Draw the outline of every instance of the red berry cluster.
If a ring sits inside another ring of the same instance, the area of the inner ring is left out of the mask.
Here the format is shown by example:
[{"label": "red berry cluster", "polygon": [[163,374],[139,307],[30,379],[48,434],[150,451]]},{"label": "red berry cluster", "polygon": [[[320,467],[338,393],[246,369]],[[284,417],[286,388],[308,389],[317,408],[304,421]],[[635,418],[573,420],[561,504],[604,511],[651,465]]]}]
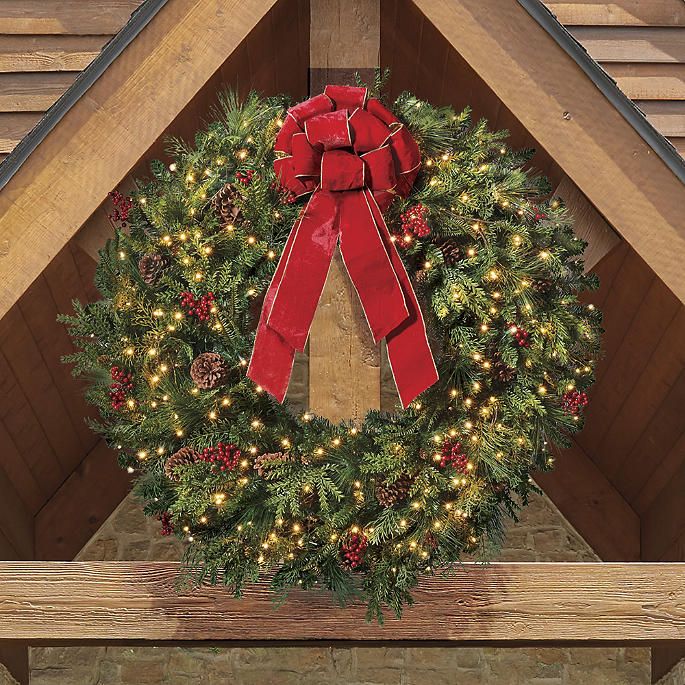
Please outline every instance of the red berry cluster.
[{"label": "red berry cluster", "polygon": [[172,535],[174,531],[174,527],[172,522],[171,515],[168,511],[162,513],[159,517],[162,526],[160,531],[162,536],[168,536]]},{"label": "red berry cluster", "polygon": [[508,324],[509,331],[514,338],[519,347],[527,348],[530,347],[529,332],[520,326],[513,324]]},{"label": "red berry cluster", "polygon": [[215,469],[220,471],[235,470],[240,462],[242,455],[241,450],[234,444],[226,444],[219,442],[216,446],[204,449],[200,456],[200,460],[212,464]]},{"label": "red berry cluster", "polygon": [[208,321],[210,318],[211,310],[214,305],[215,299],[214,293],[210,292],[197,299],[190,291],[185,291],[180,294],[180,300],[181,306],[188,315],[197,317],[201,321]]},{"label": "red berry cluster", "polygon": [[547,218],[547,215],[539,210],[539,208],[535,207],[532,208],[536,211],[534,216],[535,220],[539,221]]},{"label": "red berry cluster", "polygon": [[294,204],[297,200],[297,196],[293,192],[286,188],[280,185],[279,181],[274,181],[271,185],[271,189],[277,191],[281,204]]},{"label": "red berry cluster", "polygon": [[111,401],[111,406],[116,412],[126,404],[126,396],[133,391],[133,377],[131,373],[128,373],[116,366],[111,366],[111,377],[113,382],[110,386],[109,396]]},{"label": "red berry cluster", "polygon": [[439,464],[440,468],[444,468],[450,466],[463,473],[467,472],[468,457],[463,451],[461,442],[457,441],[445,440],[441,449],[441,458]]},{"label": "red berry cluster", "polygon": [[402,227],[404,234],[413,234],[418,237],[427,237],[431,232],[430,228],[426,220],[428,213],[428,209],[420,202],[401,214],[400,218]]},{"label": "red berry cluster", "polygon": [[562,398],[562,409],[571,415],[576,416],[588,405],[589,401],[588,395],[585,392],[576,390],[565,392]]},{"label": "red berry cluster", "polygon": [[251,169],[244,172],[238,171],[235,175],[236,181],[240,183],[245,186],[249,185],[251,182],[255,172]]},{"label": "red berry cluster", "polygon": [[342,544],[340,552],[344,565],[350,569],[355,569],[362,565],[365,552],[368,545],[368,538],[362,533],[350,533]]},{"label": "red berry cluster", "polygon": [[111,221],[116,222],[121,222],[122,226],[126,226],[128,219],[129,213],[133,205],[132,197],[124,196],[119,191],[115,190],[108,194],[114,207],[112,211],[108,216]]}]

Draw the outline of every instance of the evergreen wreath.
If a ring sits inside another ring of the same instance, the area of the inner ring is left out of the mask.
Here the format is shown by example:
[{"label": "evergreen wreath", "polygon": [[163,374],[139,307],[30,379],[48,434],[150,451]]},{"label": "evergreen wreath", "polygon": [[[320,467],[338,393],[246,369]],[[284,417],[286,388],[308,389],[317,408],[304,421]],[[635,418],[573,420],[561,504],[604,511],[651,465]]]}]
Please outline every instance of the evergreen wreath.
[{"label": "evergreen wreath", "polygon": [[305,202],[282,189],[273,170],[275,137],[284,121],[287,100],[250,95],[242,102],[231,92],[221,97],[215,120],[195,137],[194,147],[177,140],[170,141],[171,166],[152,161],[152,177],[129,198],[114,193],[116,233],[101,253],[95,282],[104,299],[90,304],[74,303],[75,315],[63,317],[80,350],[65,359],[90,380],[87,396],[102,416],[91,424],[118,451],[121,466],[139,474],[135,489],[150,516],[160,517],[163,532],[186,539],[185,568],[195,582],[225,583],[238,597],[246,584],[272,573],[272,588],[281,597],[292,587],[329,589],[341,603],[360,596],[368,602],[368,617],[381,619],[384,606],[399,614],[422,574],[449,573],[450,565],[466,557],[487,556],[502,537],[505,518],[515,514],[536,488],[530,473],[552,467],[551,449],[580,429],[600,342],[601,312],[578,301],[577,292],[598,286],[596,276],[583,274],[584,242],[573,235],[570,216],[544,180],[523,167],[533,152],[509,149],[505,132],[490,132],[484,120],[472,125],[470,112],[432,106],[405,92],[391,108],[420,145],[423,164],[409,197],[395,200],[385,216],[421,303],[440,379],[406,409],[390,414],[370,411],[362,424],[337,424],[276,402],[245,376],[262,299],[289,233]]}]

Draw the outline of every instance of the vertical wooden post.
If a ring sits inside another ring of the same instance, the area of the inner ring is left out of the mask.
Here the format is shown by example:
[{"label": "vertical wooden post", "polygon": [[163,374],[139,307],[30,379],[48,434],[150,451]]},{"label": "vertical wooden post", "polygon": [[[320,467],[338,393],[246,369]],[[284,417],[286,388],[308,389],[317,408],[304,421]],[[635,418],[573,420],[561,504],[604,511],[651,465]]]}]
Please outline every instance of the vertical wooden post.
[{"label": "vertical wooden post", "polygon": [[[309,342],[309,402],[311,410],[334,421],[362,418],[369,409],[380,408],[380,351],[374,344],[357,295],[342,262],[340,254],[336,251],[312,327]],[[379,0],[311,0],[310,51],[310,87],[312,95],[318,93],[328,83],[353,84],[355,71],[360,72],[367,81],[378,64],[380,40],[380,13]]]}]

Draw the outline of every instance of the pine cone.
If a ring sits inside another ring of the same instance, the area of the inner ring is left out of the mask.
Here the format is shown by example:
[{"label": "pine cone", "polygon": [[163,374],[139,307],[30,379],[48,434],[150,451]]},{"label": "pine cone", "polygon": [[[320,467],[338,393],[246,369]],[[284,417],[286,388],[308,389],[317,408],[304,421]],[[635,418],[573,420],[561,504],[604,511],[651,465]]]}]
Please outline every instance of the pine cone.
[{"label": "pine cone", "polygon": [[492,362],[492,373],[496,379],[503,383],[509,382],[515,378],[516,374],[516,369],[509,366],[500,359],[498,358]]},{"label": "pine cone", "polygon": [[140,259],[138,265],[140,274],[142,278],[147,285],[155,285],[161,276],[163,272],[167,269],[170,264],[169,256],[157,254],[147,254]]},{"label": "pine cone", "polygon": [[229,374],[229,367],[225,360],[218,354],[211,352],[207,352],[199,355],[192,363],[190,370],[191,377],[197,387],[203,390],[210,390],[225,384],[227,382]]},{"label": "pine cone", "polygon": [[531,286],[535,291],[544,294],[548,293],[552,289],[554,285],[553,281],[549,279],[536,279],[532,281]]},{"label": "pine cone", "polygon": [[264,477],[267,470],[271,465],[286,463],[292,461],[292,457],[281,452],[277,452],[275,453],[265,453],[256,457],[253,467],[257,472],[260,477]]},{"label": "pine cone", "polygon": [[211,201],[211,205],[221,220],[222,225],[234,224],[238,219],[240,215],[240,210],[236,203],[239,193],[235,186],[231,183],[226,183],[213,197]]},{"label": "pine cone", "polygon": [[375,494],[378,501],[384,508],[389,508],[398,502],[403,501],[408,495],[415,478],[403,473],[397,480],[391,483],[386,481],[376,485]]},{"label": "pine cone", "polygon": [[460,248],[456,241],[452,238],[442,238],[435,243],[442,253],[444,261],[447,266],[454,266],[462,258],[462,253]]},{"label": "pine cone", "polygon": [[190,447],[183,447],[169,457],[165,463],[164,468],[165,475],[172,481],[177,481],[178,477],[175,473],[175,469],[178,467],[192,464],[199,460],[200,454]]}]

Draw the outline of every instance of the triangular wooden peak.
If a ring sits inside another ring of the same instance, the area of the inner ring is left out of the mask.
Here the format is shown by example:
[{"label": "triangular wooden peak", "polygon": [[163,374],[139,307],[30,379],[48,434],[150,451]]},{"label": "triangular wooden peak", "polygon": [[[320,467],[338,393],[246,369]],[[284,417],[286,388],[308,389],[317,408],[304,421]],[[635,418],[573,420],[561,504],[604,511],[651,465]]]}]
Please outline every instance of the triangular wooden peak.
[{"label": "triangular wooden peak", "polygon": [[[539,478],[542,486],[562,512],[605,560],[680,560],[685,539],[685,509],[679,504],[685,484],[685,443],[682,408],[685,399],[684,336],[685,186],[569,55],[519,3],[484,0],[382,0],[380,10],[380,63],[391,68],[390,96],[407,89],[435,103],[473,107],[475,116],[487,116],[493,127],[510,129],[514,145],[538,148],[533,164],[546,173],[576,213],[580,234],[590,241],[588,257],[602,279],[602,288],[591,297],[606,313],[606,359],[602,362],[585,431],[557,461],[557,471]],[[308,1],[243,0],[239,4],[218,0],[168,0],[150,22],[61,119],[0,191],[0,263],[4,267],[0,300],[0,362],[4,384],[0,407],[3,459],[0,477],[0,556],[12,559],[71,559],[125,495],[129,482],[103,444],[82,427],[80,417],[89,414],[76,385],[56,359],[71,348],[64,330],[53,321],[57,311],[66,311],[71,297],[91,298],[95,252],[110,231],[105,202],[108,191],[145,172],[144,159],[163,156],[163,138],[169,134],[190,137],[201,121],[209,119],[217,91],[230,84],[243,94],[251,89],[303,98],[308,92],[310,34]]]}]

